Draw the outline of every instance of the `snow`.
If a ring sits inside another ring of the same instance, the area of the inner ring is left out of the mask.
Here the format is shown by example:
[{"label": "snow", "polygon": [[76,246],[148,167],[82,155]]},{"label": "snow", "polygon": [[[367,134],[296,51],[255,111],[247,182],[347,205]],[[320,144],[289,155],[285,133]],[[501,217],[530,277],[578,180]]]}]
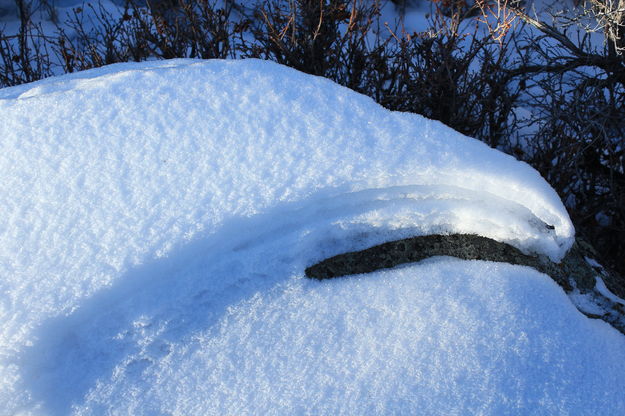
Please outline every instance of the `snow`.
[{"label": "snow", "polygon": [[615,295],[608,289],[603,280],[598,274],[595,278],[596,280],[596,288],[598,292],[608,299],[617,304],[625,306],[625,300],[622,299]]},{"label": "snow", "polygon": [[574,229],[558,196],[533,168],[431,120],[413,114],[388,112],[369,99],[330,82],[268,62],[177,60],[116,65],[0,90],[0,170],[4,173],[0,192],[0,302],[0,414],[276,414],[441,413],[445,414],[486,413],[624,413],[625,338],[606,324],[586,319],[547,276],[516,266],[438,258],[400,269],[320,283],[304,278],[303,269],[327,257],[403,237],[436,233],[473,233],[508,243],[524,251],[560,260],[574,241]]},{"label": "snow", "polygon": [[[117,414],[186,414],[211,415],[236,414],[556,414],[621,414],[625,407],[622,398],[622,364],[606,369],[605,360],[616,363],[623,358],[623,339],[604,325],[582,318],[555,284],[536,272],[512,266],[438,258],[426,264],[368,276],[323,282],[274,280],[264,291],[243,285],[229,292],[226,310],[211,304],[199,308],[206,314],[182,346],[175,342],[181,335],[168,323],[171,313],[147,320],[143,315],[126,327],[131,330],[116,339],[116,343],[134,343],[131,355],[116,358],[120,361],[77,408],[78,412],[103,414],[112,409]],[[81,342],[93,342],[89,330],[80,328]],[[94,355],[103,351],[98,338],[88,352]],[[582,337],[579,333],[600,336],[607,345]],[[51,381],[72,385],[75,379]],[[551,305],[560,305],[555,314]],[[588,371],[598,365],[599,371]]]}]

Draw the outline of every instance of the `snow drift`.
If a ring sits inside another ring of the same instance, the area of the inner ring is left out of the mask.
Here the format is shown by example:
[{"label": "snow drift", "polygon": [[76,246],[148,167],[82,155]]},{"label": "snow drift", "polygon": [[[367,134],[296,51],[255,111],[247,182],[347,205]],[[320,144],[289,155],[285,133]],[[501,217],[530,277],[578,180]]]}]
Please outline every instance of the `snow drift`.
[{"label": "snow drift", "polygon": [[422,116],[388,112],[369,99],[325,80],[262,61],[175,61],[114,65],[0,91],[1,142],[0,225],[0,409],[2,413],[81,414],[255,414],[431,412],[448,414],[472,412],[623,412],[625,339],[604,323],[588,321],[572,307],[562,291],[545,276],[523,267],[444,259],[336,282],[314,283],[303,278],[305,267],[332,255],[408,236],[438,233],[473,233],[507,243],[523,251],[561,259],[573,242],[574,230],[559,197],[531,167]]}]

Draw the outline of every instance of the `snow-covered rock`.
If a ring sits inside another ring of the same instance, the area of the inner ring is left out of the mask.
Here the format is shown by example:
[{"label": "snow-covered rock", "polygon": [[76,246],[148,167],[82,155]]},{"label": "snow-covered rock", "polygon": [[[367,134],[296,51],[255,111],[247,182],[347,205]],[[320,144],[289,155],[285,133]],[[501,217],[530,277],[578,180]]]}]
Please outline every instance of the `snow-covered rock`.
[{"label": "snow-covered rock", "polygon": [[574,242],[574,229],[558,196],[533,168],[422,116],[389,112],[369,99],[330,82],[263,61],[201,61],[179,60],[111,66],[0,90],[0,172],[0,292],[0,414],[223,414],[490,413],[623,413],[625,338],[603,322],[590,321],[576,310],[555,282],[530,268],[492,263],[438,259],[396,270],[323,283],[306,280],[303,269],[326,257],[409,236],[448,233],[477,234],[559,262]]}]

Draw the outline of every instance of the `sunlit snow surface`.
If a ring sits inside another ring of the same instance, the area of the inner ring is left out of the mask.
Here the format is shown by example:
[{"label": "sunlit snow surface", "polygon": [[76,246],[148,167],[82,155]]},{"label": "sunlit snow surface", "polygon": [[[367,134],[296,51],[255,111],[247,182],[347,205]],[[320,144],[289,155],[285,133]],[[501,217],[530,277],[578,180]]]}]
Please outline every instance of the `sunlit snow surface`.
[{"label": "sunlit snow surface", "polygon": [[325,257],[412,235],[446,232],[476,233],[559,260],[573,242],[573,227],[557,195],[532,168],[421,116],[388,112],[367,98],[324,80],[261,61],[176,61],[117,65],[0,91],[0,211],[0,414],[305,414],[368,414],[567,413],[612,414],[625,412],[625,339],[603,322],[590,321],[574,309],[564,294],[549,278],[528,268],[438,258],[402,269],[320,283],[303,278],[304,268]]}]

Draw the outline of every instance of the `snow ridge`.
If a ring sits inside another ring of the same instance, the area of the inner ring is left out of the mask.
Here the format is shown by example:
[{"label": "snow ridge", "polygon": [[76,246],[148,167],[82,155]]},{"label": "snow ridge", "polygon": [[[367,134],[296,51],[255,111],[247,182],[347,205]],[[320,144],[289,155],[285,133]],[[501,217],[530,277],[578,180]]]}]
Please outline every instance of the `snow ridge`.
[{"label": "snow ridge", "polygon": [[[0,189],[0,259],[0,373],[0,411],[51,414],[147,414],[302,413],[313,402],[330,414],[344,402],[343,413],[382,413],[427,405],[417,401],[365,400],[371,374],[365,367],[340,371],[339,363],[370,357],[373,372],[384,363],[421,362],[432,375],[438,371],[415,353],[422,347],[449,346],[449,356],[437,356],[449,370],[475,339],[454,345],[455,327],[507,325],[523,315],[507,336],[493,335],[485,356],[473,349],[474,378],[498,350],[503,352],[502,369],[515,365],[514,354],[522,354],[524,364],[552,368],[558,361],[588,362],[607,374],[582,380],[585,367],[569,373],[571,386],[613,381],[623,362],[623,338],[606,325],[586,322],[556,286],[542,282],[543,276],[527,269],[479,263],[441,261],[351,280],[334,296],[328,286],[306,281],[303,269],[326,257],[405,237],[438,233],[475,233],[559,261],[573,242],[574,230],[560,199],[538,173],[525,164],[421,116],[389,112],[366,97],[322,79],[263,61],[177,61],[119,64],[0,91],[0,169],[7,174]],[[530,371],[530,380],[545,389],[546,398],[527,388],[511,399],[512,387],[503,387],[486,404],[474,390],[462,390],[462,383],[445,386],[444,377],[432,379],[437,398],[426,406],[451,406],[463,397],[474,397],[475,409],[496,414],[509,399],[522,404],[548,402],[551,409],[570,409],[557,397],[574,397],[575,387],[548,389],[551,382]],[[402,292],[421,294],[419,312],[444,291],[446,278],[457,287],[442,298],[453,311],[418,322]],[[323,374],[333,374],[326,390],[290,390],[299,380],[282,383],[291,366],[301,367],[305,386],[318,385]],[[486,291],[480,302],[455,298],[468,281]],[[315,357],[330,353],[321,340],[333,339],[342,348],[338,357],[322,364]],[[385,331],[404,325],[414,320],[396,345],[385,345]],[[558,354],[579,333],[588,334],[573,357]],[[512,317],[494,313],[492,322],[480,326],[482,308],[497,309],[497,301]],[[504,298],[488,291],[483,273],[492,277],[500,289],[512,285]],[[343,309],[373,314],[367,322],[343,320]],[[517,343],[524,330],[544,341],[549,330],[555,334],[553,341]],[[506,382],[493,369],[477,390]],[[410,276],[435,282],[437,293],[429,296],[426,283],[411,287]],[[336,395],[350,379],[354,381],[352,401]],[[394,381],[399,385],[416,375],[416,367]],[[509,283],[520,275],[530,276],[528,286]],[[339,301],[358,287],[366,289],[350,301]],[[535,322],[533,313],[546,307],[555,308]],[[348,346],[369,338],[373,343],[356,350]],[[622,411],[624,401],[615,399],[605,405]],[[287,339],[305,343],[289,352]],[[213,374],[204,392],[198,383]],[[336,312],[317,308],[338,303]],[[440,325],[442,332],[419,332]],[[537,286],[546,293],[531,296]],[[207,351],[223,358],[215,361]]]}]

